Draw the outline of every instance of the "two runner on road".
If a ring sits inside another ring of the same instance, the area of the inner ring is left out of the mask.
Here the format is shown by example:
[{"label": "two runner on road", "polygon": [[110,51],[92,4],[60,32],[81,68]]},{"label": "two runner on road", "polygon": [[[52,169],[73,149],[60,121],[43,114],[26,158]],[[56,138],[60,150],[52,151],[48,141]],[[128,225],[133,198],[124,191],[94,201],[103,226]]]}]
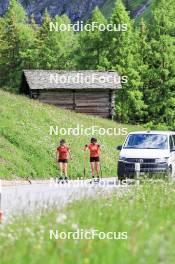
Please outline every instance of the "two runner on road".
[{"label": "two runner on road", "polygon": [[[92,178],[94,179],[95,177],[95,173],[96,171],[97,180],[99,180],[100,176],[100,157],[101,151],[100,146],[97,141],[97,139],[93,137],[91,140],[90,144],[86,144],[84,147],[84,151],[85,153],[88,149],[90,153],[90,162]],[[67,145],[65,140],[63,138],[60,142],[60,144],[57,148],[56,155],[56,162],[58,162],[60,171],[60,180],[64,179],[63,178],[63,174],[64,174],[64,178],[67,182],[68,178],[68,174],[67,172],[68,166],[68,160],[71,159],[72,159],[70,149]]]}]

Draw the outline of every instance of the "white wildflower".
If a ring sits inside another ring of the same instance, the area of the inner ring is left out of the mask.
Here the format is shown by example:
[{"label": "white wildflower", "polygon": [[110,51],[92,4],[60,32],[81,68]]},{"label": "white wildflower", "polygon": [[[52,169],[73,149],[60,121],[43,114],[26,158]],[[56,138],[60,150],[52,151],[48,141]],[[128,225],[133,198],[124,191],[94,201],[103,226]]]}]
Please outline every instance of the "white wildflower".
[{"label": "white wildflower", "polygon": [[56,223],[62,224],[67,220],[67,216],[64,214],[59,214],[57,218],[56,219]]},{"label": "white wildflower", "polygon": [[71,229],[77,230],[79,227],[79,225],[75,223],[72,223],[71,227],[73,228]]}]

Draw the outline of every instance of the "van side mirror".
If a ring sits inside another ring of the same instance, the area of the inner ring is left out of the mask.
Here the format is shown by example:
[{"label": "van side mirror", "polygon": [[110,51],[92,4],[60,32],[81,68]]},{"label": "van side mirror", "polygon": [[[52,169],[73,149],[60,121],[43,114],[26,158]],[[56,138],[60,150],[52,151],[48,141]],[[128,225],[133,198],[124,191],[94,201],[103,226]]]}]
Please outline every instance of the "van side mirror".
[{"label": "van side mirror", "polygon": [[173,146],[173,148],[169,151],[174,152],[175,152],[175,146]]},{"label": "van side mirror", "polygon": [[122,145],[119,145],[119,147],[118,145],[116,149],[120,151],[122,149]]}]

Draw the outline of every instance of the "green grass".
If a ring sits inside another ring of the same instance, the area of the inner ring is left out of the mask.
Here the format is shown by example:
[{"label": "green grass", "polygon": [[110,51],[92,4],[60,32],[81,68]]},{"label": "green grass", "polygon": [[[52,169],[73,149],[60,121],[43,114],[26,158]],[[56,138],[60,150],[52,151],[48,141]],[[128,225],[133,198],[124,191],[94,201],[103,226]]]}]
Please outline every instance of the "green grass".
[{"label": "green grass", "polygon": [[[0,110],[1,116],[0,139],[0,177],[7,179],[14,179],[17,177],[25,177],[29,176],[35,178],[43,178],[56,177],[58,174],[57,164],[55,162],[55,151],[59,141],[63,137],[67,140],[72,151],[73,159],[70,163],[69,168],[69,174],[72,178],[83,177],[83,148],[85,144],[89,142],[91,136],[61,136],[50,135],[49,132],[50,126],[57,126],[60,128],[76,127],[78,123],[86,128],[95,125],[106,128],[112,127],[118,129],[123,127],[127,128],[128,132],[141,129],[137,126],[124,125],[108,120],[84,115],[61,109],[51,106],[17,95],[13,95],[7,92],[0,90]],[[115,148],[118,144],[122,144],[126,136],[97,136],[102,147],[102,168],[104,176],[116,176],[116,166],[118,153]],[[88,163],[87,177],[91,176]]]},{"label": "green grass", "polygon": [[[29,217],[14,218],[12,222],[5,226],[1,226],[0,233],[0,246],[1,264],[16,264],[23,263],[28,264],[49,263],[53,264],[58,263],[75,264],[107,264],[112,264],[116,263],[123,264],[154,264],[158,263],[167,264],[171,264],[175,262],[175,253],[174,249],[175,239],[175,231],[174,227],[175,213],[175,188],[174,184],[164,182],[157,184],[144,184],[139,188],[135,187],[129,192],[124,195],[120,195],[116,192],[111,196],[97,200],[88,200],[76,202],[63,210],[59,211],[53,208],[42,212],[41,215],[37,214]],[[128,236],[128,240],[100,240],[96,238],[95,240],[61,240],[49,239],[49,229],[61,232],[76,231],[77,229],[90,230],[95,229],[104,232],[127,232]]]}]

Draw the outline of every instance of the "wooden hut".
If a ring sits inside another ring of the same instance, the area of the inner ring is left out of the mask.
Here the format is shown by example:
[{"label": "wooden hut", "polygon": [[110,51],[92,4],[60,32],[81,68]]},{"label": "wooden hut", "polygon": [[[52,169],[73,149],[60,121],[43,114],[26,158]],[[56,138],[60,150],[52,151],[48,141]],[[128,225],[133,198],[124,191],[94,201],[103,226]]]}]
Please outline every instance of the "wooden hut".
[{"label": "wooden hut", "polygon": [[72,110],[81,113],[90,114],[99,116],[107,118],[112,118],[114,114],[115,98],[116,90],[121,88],[120,79],[119,75],[115,72],[111,71],[107,72],[99,71],[66,71],[44,70],[24,70],[23,72],[21,85],[20,92],[29,96],[33,99],[37,99],[45,103],[51,104],[60,107]]}]

